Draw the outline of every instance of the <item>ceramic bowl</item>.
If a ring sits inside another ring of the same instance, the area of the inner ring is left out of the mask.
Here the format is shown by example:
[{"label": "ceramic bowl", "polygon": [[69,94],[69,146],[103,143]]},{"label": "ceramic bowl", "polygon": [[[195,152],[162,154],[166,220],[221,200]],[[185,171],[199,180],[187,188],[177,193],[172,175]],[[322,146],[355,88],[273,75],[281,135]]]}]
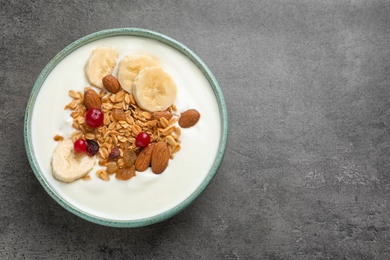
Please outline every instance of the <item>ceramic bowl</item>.
[{"label": "ceramic bowl", "polygon": [[[37,79],[31,93],[25,113],[24,132],[25,147],[32,170],[47,193],[58,203],[68,211],[86,220],[102,225],[114,227],[137,227],[149,225],[168,219],[181,211],[189,205],[203,192],[213,179],[222,161],[226,147],[228,130],[227,110],[222,91],[211,71],[201,59],[185,45],[163,34],[139,28],[120,28],[96,32],[76,40],[56,55],[45,67]],[[148,52],[159,59],[163,67],[174,79],[178,85],[177,114],[191,108],[196,108],[201,114],[201,118],[193,128],[183,129],[180,138],[182,148],[175,156],[164,173],[159,175],[154,174],[149,171],[139,174],[126,182],[112,178],[107,182],[102,181],[91,172],[91,180],[79,180],[72,183],[62,183],[54,178],[51,171],[51,158],[57,143],[54,139],[56,133],[68,138],[73,131],[71,113],[63,108],[72,100],[68,95],[69,90],[81,91],[89,84],[84,74],[84,66],[92,50],[102,45],[110,45],[119,51],[118,65],[120,59],[130,52]]]}]

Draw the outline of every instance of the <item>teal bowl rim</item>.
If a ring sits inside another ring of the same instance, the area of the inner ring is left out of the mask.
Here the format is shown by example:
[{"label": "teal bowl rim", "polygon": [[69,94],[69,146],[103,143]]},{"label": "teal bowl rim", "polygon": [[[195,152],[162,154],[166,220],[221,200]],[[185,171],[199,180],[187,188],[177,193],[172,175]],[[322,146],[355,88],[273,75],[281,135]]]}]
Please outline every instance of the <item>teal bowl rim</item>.
[{"label": "teal bowl rim", "polygon": [[[172,217],[183,210],[188,206],[203,192],[213,179],[223,159],[227,144],[228,130],[228,118],[226,105],[223,94],[215,77],[207,66],[196,54],[183,44],[163,34],[144,29],[136,28],[118,28],[102,30],[85,36],[77,40],[70,44],[57,54],[44,68],[38,77],[31,92],[25,113],[24,124],[24,143],[29,162],[35,175],[43,187],[50,196],[65,209],[74,214],[88,221],[105,226],[130,228],[146,226],[160,222]],[[80,210],[60,196],[56,192],[49,184],[42,175],[35,156],[32,150],[32,142],[31,129],[32,113],[35,102],[42,85],[47,77],[58,63],[75,50],[86,44],[97,40],[115,36],[135,36],[148,38],[156,40],[174,48],[186,56],[200,69],[207,79],[213,90],[218,104],[221,117],[221,136],[217,156],[209,172],[198,188],[185,200],[171,209],[151,217],[134,220],[117,220],[102,218]]]}]

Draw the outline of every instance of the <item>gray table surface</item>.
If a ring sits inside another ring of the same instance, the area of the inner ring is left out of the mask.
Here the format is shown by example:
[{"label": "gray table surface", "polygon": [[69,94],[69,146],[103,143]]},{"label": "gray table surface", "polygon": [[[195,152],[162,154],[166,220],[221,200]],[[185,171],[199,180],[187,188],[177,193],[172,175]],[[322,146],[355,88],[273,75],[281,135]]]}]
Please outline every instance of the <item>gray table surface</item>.
[{"label": "gray table surface", "polygon": [[[0,259],[291,259],[390,259],[390,211],[388,201],[390,197],[390,1],[286,1],[209,1],[82,1],[18,1],[0,0],[1,41],[0,46],[0,105],[1,135],[0,164]],[[169,220],[147,227],[132,229],[109,228],[88,222],[66,211],[45,192],[30,168],[23,144],[23,124],[25,108],[35,80],[47,62],[68,44],[92,32],[118,27],[137,27],[157,31],[180,41],[198,54],[214,73],[225,96],[229,117],[229,138],[224,160],[213,182],[191,206]]]}]

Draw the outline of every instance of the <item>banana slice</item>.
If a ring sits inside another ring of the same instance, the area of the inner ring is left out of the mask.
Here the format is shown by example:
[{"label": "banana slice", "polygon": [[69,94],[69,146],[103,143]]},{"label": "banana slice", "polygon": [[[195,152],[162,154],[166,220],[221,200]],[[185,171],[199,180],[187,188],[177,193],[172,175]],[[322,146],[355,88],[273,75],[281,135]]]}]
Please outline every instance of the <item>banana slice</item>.
[{"label": "banana slice", "polygon": [[102,79],[104,76],[112,74],[112,72],[116,64],[116,61],[118,57],[118,52],[114,48],[110,47],[100,47],[93,50],[89,58],[85,67],[85,71],[86,77],[90,84],[99,88],[103,89]]},{"label": "banana slice", "polygon": [[175,83],[171,77],[160,67],[149,67],[151,68],[146,68],[141,71],[134,80],[132,89],[134,98],[139,106],[145,110],[150,112],[161,111],[165,110],[174,103],[177,95],[177,88]]},{"label": "banana slice", "polygon": [[147,67],[152,67],[159,66],[159,61],[154,58],[148,55],[140,53],[132,53],[134,54],[129,54],[122,59],[119,64],[117,77],[123,89],[129,93],[132,93],[132,86],[134,78],[138,75],[141,70]]},{"label": "banana slice", "polygon": [[65,139],[59,143],[54,152],[51,163],[53,176],[57,179],[63,182],[69,183],[81,178],[90,172],[94,166],[96,158],[94,157],[90,157],[84,154],[76,154],[73,149],[73,143],[71,139]]}]

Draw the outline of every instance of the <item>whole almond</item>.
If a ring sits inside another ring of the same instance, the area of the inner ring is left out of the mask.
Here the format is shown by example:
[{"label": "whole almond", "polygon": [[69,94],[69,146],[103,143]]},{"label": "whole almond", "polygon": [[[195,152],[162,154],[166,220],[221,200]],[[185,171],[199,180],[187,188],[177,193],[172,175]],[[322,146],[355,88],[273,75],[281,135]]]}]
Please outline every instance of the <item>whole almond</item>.
[{"label": "whole almond", "polygon": [[105,89],[109,92],[114,94],[118,93],[121,88],[121,86],[119,82],[114,76],[110,75],[105,75],[107,76],[103,77],[102,82]]},{"label": "whole almond", "polygon": [[162,141],[158,141],[155,145],[153,149],[151,160],[151,164],[152,172],[156,174],[160,174],[161,173],[167,168],[169,161],[170,156],[170,152],[166,143]]},{"label": "whole almond", "polygon": [[166,111],[155,111],[157,112],[153,112],[152,117],[152,119],[158,119],[158,120],[163,117],[167,119],[168,120],[170,120],[171,119],[173,115],[170,113]]},{"label": "whole almond", "polygon": [[200,117],[200,113],[196,110],[194,109],[190,109],[182,113],[178,121],[178,124],[183,128],[188,128],[194,126],[198,121]]},{"label": "whole almond", "polygon": [[135,161],[135,169],[140,172],[142,172],[148,169],[149,165],[150,167],[152,153],[154,149],[155,144],[150,144],[142,150],[139,154]]},{"label": "whole almond", "polygon": [[96,108],[100,109],[101,107],[101,101],[99,96],[95,90],[92,89],[88,89],[84,94],[84,104],[87,109],[87,110],[92,108]]}]

